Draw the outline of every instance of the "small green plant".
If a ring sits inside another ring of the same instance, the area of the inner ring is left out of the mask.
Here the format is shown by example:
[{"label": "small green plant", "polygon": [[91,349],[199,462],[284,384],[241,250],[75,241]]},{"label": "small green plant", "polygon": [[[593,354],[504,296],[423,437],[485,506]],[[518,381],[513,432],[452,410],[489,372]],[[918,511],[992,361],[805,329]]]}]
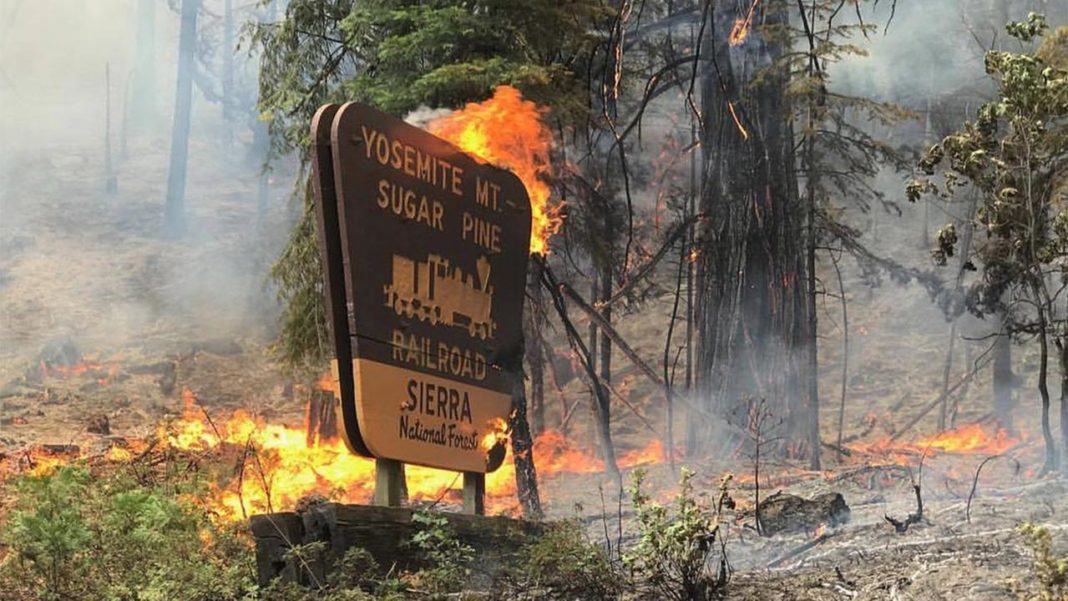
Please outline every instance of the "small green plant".
[{"label": "small green plant", "polygon": [[474,550],[457,539],[445,516],[428,511],[417,511],[412,518],[418,529],[411,542],[411,546],[421,554],[427,566],[411,575],[415,587],[432,596],[436,596],[459,591],[467,582],[471,573],[471,564],[474,558]]},{"label": "small green plant", "polygon": [[[703,508],[694,496],[692,482],[693,472],[683,468],[673,512],[667,507],[654,501],[642,488],[645,474],[642,470],[634,470],[629,491],[635,509],[639,532],[638,542],[622,554],[622,561],[640,585],[650,587],[661,598],[683,601],[707,601],[726,586],[727,573],[725,551],[720,531],[720,518],[727,495],[728,476],[722,481],[717,499],[712,508]],[[718,563],[716,576],[712,574],[710,566]]]},{"label": "small green plant", "polygon": [[613,562],[603,547],[590,541],[585,535],[582,525],[576,522],[565,522],[548,526],[548,530],[541,536],[521,549],[513,564],[513,568],[503,575],[497,591],[500,599],[528,598],[532,595],[540,599],[580,599],[594,601],[618,598],[624,587],[624,578],[618,565]]},{"label": "small green plant", "polygon": [[29,577],[39,585],[38,597],[45,600],[69,598],[79,593],[82,573],[88,569],[87,553],[92,535],[76,504],[85,490],[89,476],[85,469],[65,468],[48,477],[22,479],[14,486],[17,497],[15,512],[10,516],[4,539],[14,552],[5,563],[5,567],[25,569]]},{"label": "small green plant", "polygon": [[1034,555],[1032,570],[1040,588],[1039,594],[1031,599],[1035,601],[1068,601],[1068,556],[1059,557],[1054,554],[1052,548],[1052,538],[1048,529],[1034,524],[1026,524],[1021,527],[1021,531]]}]

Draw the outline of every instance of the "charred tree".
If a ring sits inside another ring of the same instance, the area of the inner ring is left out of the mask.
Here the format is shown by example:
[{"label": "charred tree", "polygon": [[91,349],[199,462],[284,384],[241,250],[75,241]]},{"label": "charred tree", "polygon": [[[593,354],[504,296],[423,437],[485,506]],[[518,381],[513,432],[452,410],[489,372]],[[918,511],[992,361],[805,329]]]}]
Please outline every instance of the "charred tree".
[{"label": "charred tree", "polygon": [[185,232],[185,218],[184,199],[186,183],[191,116],[193,74],[195,57],[197,18],[200,0],[182,0],[175,108],[172,130],[165,213],[165,222],[168,235],[172,237],[180,237]]},{"label": "charred tree", "polygon": [[[784,95],[786,75],[771,68],[784,52],[782,42],[762,33],[787,24],[786,4],[781,0],[764,3],[753,16],[747,37],[737,44],[736,23],[744,23],[751,5],[747,0],[727,0],[711,10],[702,41],[701,132],[702,162],[700,212],[709,216],[699,232],[695,310],[697,344],[696,383],[707,410],[739,419],[739,404],[753,397],[775,400],[768,410],[785,419],[787,440],[803,440],[809,418],[802,406],[805,387],[800,368],[810,333],[806,332],[805,313],[804,212],[798,197],[792,137]],[[697,430],[690,428],[688,446],[692,453],[704,446]]]},{"label": "charred tree", "polygon": [[526,344],[526,360],[530,382],[529,411],[532,434],[536,436],[544,431],[545,425],[545,364],[547,357],[542,331],[545,326],[544,299],[541,288],[541,275],[542,263],[533,261],[530,268],[527,291],[528,303],[525,338]]},{"label": "charred tree", "polygon": [[512,411],[510,417],[510,425],[512,452],[514,460],[517,495],[526,517],[533,518],[540,518],[542,514],[534,457],[533,442],[527,416],[527,403],[524,379],[521,370],[515,377],[512,396]]}]

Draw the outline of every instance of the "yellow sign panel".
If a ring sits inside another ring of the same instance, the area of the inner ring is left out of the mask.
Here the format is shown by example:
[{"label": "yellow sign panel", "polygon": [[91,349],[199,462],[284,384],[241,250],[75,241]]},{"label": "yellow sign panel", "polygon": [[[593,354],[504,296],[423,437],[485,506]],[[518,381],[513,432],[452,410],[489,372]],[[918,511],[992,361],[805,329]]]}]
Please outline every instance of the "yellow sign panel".
[{"label": "yellow sign panel", "polygon": [[405,457],[407,462],[462,471],[485,472],[496,468],[504,454],[490,453],[504,425],[501,415],[507,416],[512,401],[509,395],[369,360],[355,360],[354,375],[358,384],[357,407],[360,431],[369,450],[377,457]]}]

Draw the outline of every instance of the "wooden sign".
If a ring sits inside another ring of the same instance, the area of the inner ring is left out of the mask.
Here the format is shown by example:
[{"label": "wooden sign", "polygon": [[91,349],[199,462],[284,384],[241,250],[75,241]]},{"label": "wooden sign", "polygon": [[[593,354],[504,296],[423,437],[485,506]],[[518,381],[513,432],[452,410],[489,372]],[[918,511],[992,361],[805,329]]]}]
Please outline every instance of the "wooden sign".
[{"label": "wooden sign", "polygon": [[[480,474],[497,468],[504,458],[504,448],[493,444],[493,433],[504,429],[511,409],[511,393],[522,353],[522,315],[530,230],[530,205],[524,186],[514,174],[478,161],[436,136],[368,107],[353,103],[320,108],[313,125],[320,239],[326,278],[327,316],[331,326],[343,430],[349,447],[355,452],[379,458]],[[330,145],[325,142],[324,127],[330,121]]]}]

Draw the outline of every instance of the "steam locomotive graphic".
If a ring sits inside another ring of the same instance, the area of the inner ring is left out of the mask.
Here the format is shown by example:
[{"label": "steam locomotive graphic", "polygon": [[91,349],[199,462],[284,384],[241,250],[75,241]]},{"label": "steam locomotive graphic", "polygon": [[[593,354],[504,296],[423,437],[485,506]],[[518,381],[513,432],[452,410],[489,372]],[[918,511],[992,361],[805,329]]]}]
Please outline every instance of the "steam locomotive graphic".
[{"label": "steam locomotive graphic", "polygon": [[392,282],[384,287],[385,305],[393,309],[396,314],[429,322],[434,325],[440,324],[466,328],[470,336],[482,339],[493,338],[498,325],[491,319],[493,287],[489,285],[491,267],[488,259],[480,257],[476,263],[477,274],[465,274],[459,267],[451,266],[447,259],[431,254],[425,262],[398,255],[392,255]]}]

